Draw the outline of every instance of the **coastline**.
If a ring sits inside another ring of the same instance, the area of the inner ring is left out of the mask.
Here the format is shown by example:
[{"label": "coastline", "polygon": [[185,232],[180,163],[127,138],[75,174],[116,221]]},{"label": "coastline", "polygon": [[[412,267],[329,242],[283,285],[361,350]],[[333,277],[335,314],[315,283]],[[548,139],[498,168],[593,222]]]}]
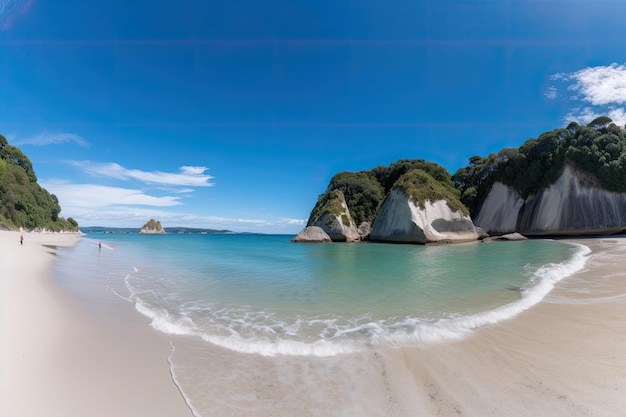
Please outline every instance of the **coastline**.
[{"label": "coastline", "polygon": [[110,416],[114,415],[167,417],[193,415],[170,376],[168,359],[171,350],[167,336],[154,331],[142,317],[134,311],[131,304],[120,304],[111,309],[113,315],[96,315],[85,305],[55,283],[53,269],[56,247],[75,245],[81,237],[74,234],[24,233],[24,245],[19,244],[20,232],[0,231],[0,288],[2,300],[0,318],[0,414],[18,416]]},{"label": "coastline", "polygon": [[[187,336],[168,336],[150,328],[148,319],[137,313],[131,304],[115,297],[104,313],[87,305],[53,281],[54,246],[70,246],[78,240],[77,235],[27,234],[23,247],[19,243],[19,233],[0,231],[0,288],[2,292],[0,370],[0,414],[24,416],[189,416],[193,415],[174,382],[167,362],[170,355],[178,367],[174,375],[194,408],[204,416],[222,415],[245,416],[461,416],[621,416],[626,408],[626,285],[626,269],[620,265],[626,248],[626,236],[570,239],[591,248],[585,269],[559,282],[544,300],[513,318],[477,329],[463,339],[415,346],[374,347],[361,352],[330,357],[292,356],[267,357],[230,351]],[[185,368],[199,369],[211,377],[200,380],[186,379]]]}]

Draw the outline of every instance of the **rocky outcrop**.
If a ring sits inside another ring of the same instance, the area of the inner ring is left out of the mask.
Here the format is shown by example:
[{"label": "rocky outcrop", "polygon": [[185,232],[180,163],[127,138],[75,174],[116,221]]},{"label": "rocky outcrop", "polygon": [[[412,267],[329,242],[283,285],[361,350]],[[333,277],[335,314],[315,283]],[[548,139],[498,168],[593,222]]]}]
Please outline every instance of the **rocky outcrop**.
[{"label": "rocky outcrop", "polygon": [[478,234],[470,218],[462,213],[451,209],[445,200],[439,200],[432,202],[428,200],[424,203],[424,208],[420,207],[399,189],[393,189],[385,200],[373,224],[370,239],[376,241],[406,243],[420,243],[472,241],[478,239]]},{"label": "rocky outcrop", "polygon": [[292,241],[296,242],[319,243],[332,242],[332,240],[328,234],[321,228],[317,226],[309,226],[302,230]]},{"label": "rocky outcrop", "polygon": [[348,209],[343,193],[339,190],[334,190],[323,195],[317,203],[312,213],[308,226],[316,226],[320,228],[335,242],[354,242],[362,240]]},{"label": "rocky outcrop", "polygon": [[498,236],[489,236],[484,238],[482,242],[499,241],[521,241],[529,239],[519,233],[508,233],[510,234],[506,234]]},{"label": "rocky outcrop", "polygon": [[150,219],[141,229],[139,233],[142,234],[165,234],[165,231],[162,226],[160,222],[153,219]]},{"label": "rocky outcrop", "polygon": [[501,183],[495,183],[484,202],[474,223],[491,235],[517,232],[530,236],[612,234],[626,230],[626,194],[612,192],[599,188],[594,181],[589,181],[589,175],[576,170],[571,165],[566,165],[563,172],[556,182],[544,191],[525,199],[509,187]]},{"label": "rocky outcrop", "polygon": [[358,226],[357,230],[360,236],[361,240],[365,240],[369,239],[371,231],[371,226],[369,222],[363,222]]}]

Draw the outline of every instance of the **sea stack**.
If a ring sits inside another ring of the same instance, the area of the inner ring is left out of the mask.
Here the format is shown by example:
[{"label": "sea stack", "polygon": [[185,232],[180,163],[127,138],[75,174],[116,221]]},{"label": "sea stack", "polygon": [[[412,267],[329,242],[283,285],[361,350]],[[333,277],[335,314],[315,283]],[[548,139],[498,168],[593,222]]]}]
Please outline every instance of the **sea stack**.
[{"label": "sea stack", "polygon": [[142,234],[165,234],[165,231],[162,226],[160,222],[153,219],[150,219],[141,229],[139,233]]}]

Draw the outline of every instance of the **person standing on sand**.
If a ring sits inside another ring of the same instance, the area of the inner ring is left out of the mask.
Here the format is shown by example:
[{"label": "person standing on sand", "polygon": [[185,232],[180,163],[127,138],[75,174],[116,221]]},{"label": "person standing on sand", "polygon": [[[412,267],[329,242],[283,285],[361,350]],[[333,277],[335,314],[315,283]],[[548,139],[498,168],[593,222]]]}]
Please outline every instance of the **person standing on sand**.
[{"label": "person standing on sand", "polygon": [[23,245],[23,242],[24,238],[22,233],[20,236],[20,245]]}]

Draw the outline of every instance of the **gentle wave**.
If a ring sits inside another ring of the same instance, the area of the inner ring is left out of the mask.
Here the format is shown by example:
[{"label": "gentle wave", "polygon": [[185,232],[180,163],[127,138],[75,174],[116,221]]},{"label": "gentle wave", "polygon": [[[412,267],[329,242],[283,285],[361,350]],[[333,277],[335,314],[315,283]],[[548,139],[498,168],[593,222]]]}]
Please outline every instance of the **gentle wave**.
[{"label": "gentle wave", "polygon": [[[139,312],[151,319],[151,326],[164,333],[175,335],[187,335],[199,337],[208,342],[237,352],[257,354],[265,356],[294,355],[331,356],[362,350],[371,345],[409,345],[419,343],[429,343],[462,338],[474,329],[509,319],[538,303],[552,290],[557,282],[583,269],[590,249],[584,245],[572,244],[578,248],[571,258],[561,263],[549,263],[537,269],[524,287],[520,289],[520,298],[513,302],[484,312],[456,317],[445,317],[438,320],[426,320],[416,317],[409,317],[380,320],[373,320],[366,315],[350,319],[332,317],[297,318],[290,324],[276,318],[270,312],[239,312],[235,310],[212,311],[207,307],[182,306],[175,314],[164,308],[151,306],[131,291],[131,298]],[[254,336],[248,337],[242,336],[243,332]],[[213,317],[206,323],[207,314]]]}]

